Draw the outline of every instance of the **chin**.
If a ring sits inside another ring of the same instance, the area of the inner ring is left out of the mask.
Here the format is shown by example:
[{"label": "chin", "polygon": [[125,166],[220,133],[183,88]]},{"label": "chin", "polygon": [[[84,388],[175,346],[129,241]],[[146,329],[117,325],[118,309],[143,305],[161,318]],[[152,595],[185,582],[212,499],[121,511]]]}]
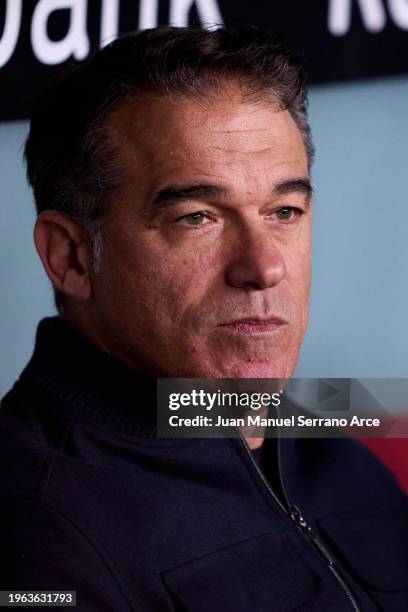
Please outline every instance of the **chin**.
[{"label": "chin", "polygon": [[178,364],[177,372],[173,371],[167,375],[171,377],[211,379],[233,378],[289,379],[295,370],[297,362],[298,351],[290,347],[279,347],[279,350],[265,350],[265,346],[254,347],[238,347],[245,350],[236,350],[236,348],[212,346],[210,351],[206,345],[203,350],[190,351],[188,362],[185,358],[176,360]]},{"label": "chin", "polygon": [[258,379],[275,379],[284,380],[290,378],[296,366],[288,367],[288,363],[282,364],[277,364],[276,362],[262,361],[259,360],[255,361],[243,360],[229,363],[226,361],[222,366],[218,365],[209,366],[208,364],[197,367],[187,373],[181,375],[181,377],[208,379],[236,379],[241,378]]},{"label": "chin", "polygon": [[282,379],[286,379],[290,377],[294,370],[294,368],[287,369],[287,365],[281,365],[274,363],[259,361],[255,361],[253,362],[244,362],[235,364],[231,366],[228,377],[235,378],[249,378]]}]

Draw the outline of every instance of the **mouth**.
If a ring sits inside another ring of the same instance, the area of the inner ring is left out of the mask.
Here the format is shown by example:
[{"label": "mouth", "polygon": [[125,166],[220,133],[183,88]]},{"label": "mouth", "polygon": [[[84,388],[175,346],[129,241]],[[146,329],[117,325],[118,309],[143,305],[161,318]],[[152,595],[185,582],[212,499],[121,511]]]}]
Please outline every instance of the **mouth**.
[{"label": "mouth", "polygon": [[288,324],[286,321],[278,317],[272,317],[265,319],[255,317],[251,318],[247,318],[239,319],[217,325],[218,327],[224,330],[239,334],[248,335],[254,335],[272,333]]}]

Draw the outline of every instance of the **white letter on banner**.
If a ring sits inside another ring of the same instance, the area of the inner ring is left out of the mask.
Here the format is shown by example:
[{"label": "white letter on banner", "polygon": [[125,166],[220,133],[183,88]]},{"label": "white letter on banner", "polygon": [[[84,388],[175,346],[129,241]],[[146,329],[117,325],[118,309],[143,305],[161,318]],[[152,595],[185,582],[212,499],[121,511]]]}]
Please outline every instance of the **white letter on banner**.
[{"label": "white letter on banner", "polygon": [[408,0],[389,0],[389,10],[392,18],[395,24],[400,28],[404,30],[408,30]]},{"label": "white letter on banner", "polygon": [[119,25],[119,0],[103,0],[102,5],[101,20],[101,24],[100,47],[102,48],[117,38]]},{"label": "white letter on banner", "polygon": [[[343,36],[348,32],[351,22],[351,6],[352,0],[329,0],[328,15],[328,28],[331,34],[338,36]],[[381,0],[358,0],[363,23],[366,29],[370,32],[374,33],[379,32],[385,27],[387,18],[384,7]]]},{"label": "white letter on banner", "polygon": [[[61,63],[68,59],[71,55],[77,60],[82,60],[86,58],[89,52],[89,41],[87,33],[86,24],[87,5],[86,0],[40,0],[35,9],[31,27],[31,37],[33,49],[36,56],[42,63],[51,65]],[[70,24],[68,32],[62,40],[56,42],[49,39],[47,32],[47,25],[50,15],[53,11],[65,9],[70,10]]]},{"label": "white letter on banner", "polygon": [[140,0],[139,17],[139,30],[142,30],[156,27],[158,24],[158,0]]},{"label": "white letter on banner", "polygon": [[196,4],[199,17],[202,25],[207,28],[212,28],[223,23],[221,12],[218,5],[217,0],[171,0],[170,11],[170,25],[179,26],[187,26],[189,22],[189,13],[193,4]]},{"label": "white letter on banner", "polygon": [[4,66],[10,59],[15,49],[20,31],[22,8],[22,0],[7,0],[5,18],[5,23],[3,33],[0,42],[0,68]]}]

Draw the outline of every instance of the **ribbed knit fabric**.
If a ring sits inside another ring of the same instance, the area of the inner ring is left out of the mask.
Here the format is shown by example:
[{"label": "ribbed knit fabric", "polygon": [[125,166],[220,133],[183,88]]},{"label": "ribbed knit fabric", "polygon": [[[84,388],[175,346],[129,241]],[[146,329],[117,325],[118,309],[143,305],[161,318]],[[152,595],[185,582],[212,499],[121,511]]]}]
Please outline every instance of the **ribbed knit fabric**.
[{"label": "ribbed knit fabric", "polygon": [[141,375],[122,362],[95,347],[79,334],[65,325],[58,316],[41,321],[38,328],[36,347],[32,358],[20,379],[27,388],[32,387],[40,394],[58,399],[69,407],[107,424],[113,430],[150,437],[156,437],[156,416],[154,408],[156,403],[156,379]]}]

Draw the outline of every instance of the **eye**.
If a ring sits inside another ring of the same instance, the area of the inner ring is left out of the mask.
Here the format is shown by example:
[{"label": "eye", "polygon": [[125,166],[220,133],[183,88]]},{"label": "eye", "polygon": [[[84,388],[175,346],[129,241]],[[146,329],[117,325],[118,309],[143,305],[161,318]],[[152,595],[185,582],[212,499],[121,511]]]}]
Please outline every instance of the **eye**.
[{"label": "eye", "polygon": [[275,214],[280,221],[288,222],[292,222],[303,213],[303,211],[297,208],[291,207],[284,207],[278,210],[277,210]]},{"label": "eye", "polygon": [[195,212],[197,213],[192,213],[184,216],[176,220],[181,224],[192,226],[197,226],[204,225],[211,221],[207,214],[200,212]]}]

